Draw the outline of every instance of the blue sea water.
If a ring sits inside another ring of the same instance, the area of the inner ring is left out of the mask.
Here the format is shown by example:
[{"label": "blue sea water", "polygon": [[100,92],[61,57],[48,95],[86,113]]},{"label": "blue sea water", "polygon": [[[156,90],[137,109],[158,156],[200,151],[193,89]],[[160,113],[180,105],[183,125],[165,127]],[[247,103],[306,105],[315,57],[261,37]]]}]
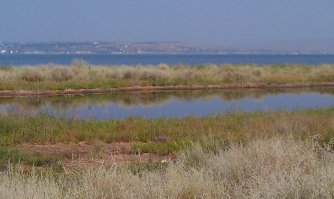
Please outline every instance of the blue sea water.
[{"label": "blue sea water", "polygon": [[304,64],[308,65],[327,64],[334,64],[334,55],[126,55],[104,54],[76,55],[6,55],[2,54],[0,57],[0,67],[7,66],[37,65],[53,63],[56,64],[62,64],[66,65],[71,63],[75,59],[83,60],[89,64],[102,65],[155,65],[163,63],[172,65],[179,64],[195,65],[210,64],[256,64],[260,65],[273,64]]}]

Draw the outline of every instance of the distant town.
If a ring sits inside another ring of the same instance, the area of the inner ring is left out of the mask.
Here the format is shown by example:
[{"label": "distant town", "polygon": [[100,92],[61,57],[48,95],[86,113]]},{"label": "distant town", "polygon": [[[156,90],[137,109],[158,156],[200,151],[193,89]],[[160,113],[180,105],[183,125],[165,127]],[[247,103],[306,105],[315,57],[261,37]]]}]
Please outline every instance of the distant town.
[{"label": "distant town", "polygon": [[178,42],[139,42],[135,43],[123,42],[54,42],[32,43],[1,42],[0,42],[0,54],[38,54],[36,55],[45,54],[333,54],[333,52],[323,51],[308,51],[302,50],[298,51],[280,50],[270,50],[266,49],[254,50],[242,50],[235,48],[219,48],[205,47],[190,45]]}]

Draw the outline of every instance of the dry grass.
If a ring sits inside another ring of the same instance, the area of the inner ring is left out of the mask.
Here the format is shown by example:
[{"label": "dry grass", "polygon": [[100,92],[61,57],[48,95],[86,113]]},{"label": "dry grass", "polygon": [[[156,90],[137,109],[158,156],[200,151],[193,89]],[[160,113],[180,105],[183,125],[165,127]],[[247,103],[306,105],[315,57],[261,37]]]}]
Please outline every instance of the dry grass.
[{"label": "dry grass", "polygon": [[167,164],[159,169],[135,171],[123,165],[117,165],[108,169],[103,167],[97,168],[89,168],[67,175],[63,175],[56,177],[48,175],[38,175],[34,173],[26,174],[16,169],[11,169],[0,174],[0,198],[7,198],[334,198],[334,154],[329,145],[322,147],[316,142],[311,140],[303,141],[298,141],[284,137],[279,138],[253,140],[245,145],[232,145],[228,148],[215,153],[209,151],[205,148],[195,145],[190,149],[180,152],[176,161],[161,164]]},{"label": "dry grass", "polygon": [[81,61],[75,61],[71,66],[49,65],[43,65],[35,67],[28,66],[18,67],[0,68],[0,90],[40,90],[44,89],[51,90],[57,90],[89,88],[109,88],[133,86],[165,86],[182,85],[186,86],[205,85],[238,86],[253,85],[263,85],[267,86],[274,85],[297,85],[334,82],[334,65],[305,66],[303,65],[273,65],[267,66],[245,65],[208,65],[191,67],[182,65],[170,66],[166,65],[150,66],[138,66],[134,67],[124,66],[91,66]]}]

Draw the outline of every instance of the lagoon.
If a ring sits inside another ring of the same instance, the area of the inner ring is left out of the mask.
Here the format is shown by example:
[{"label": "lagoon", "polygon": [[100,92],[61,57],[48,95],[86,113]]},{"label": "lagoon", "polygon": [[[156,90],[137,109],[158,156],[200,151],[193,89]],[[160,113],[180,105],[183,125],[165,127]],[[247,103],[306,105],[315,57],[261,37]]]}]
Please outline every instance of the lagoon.
[{"label": "lagoon", "polygon": [[122,119],[132,117],[155,118],[182,118],[190,116],[204,116],[216,114],[223,115],[232,112],[248,112],[285,110],[290,111],[334,107],[334,89],[276,90],[245,89],[247,90],[196,91],[160,92],[151,92],[145,93],[141,92],[125,93],[101,94],[81,95],[73,96],[69,95],[65,96],[45,96],[23,97],[4,97],[0,98],[0,114],[34,115],[47,113],[56,116],[68,118],[103,120],[116,119]]}]

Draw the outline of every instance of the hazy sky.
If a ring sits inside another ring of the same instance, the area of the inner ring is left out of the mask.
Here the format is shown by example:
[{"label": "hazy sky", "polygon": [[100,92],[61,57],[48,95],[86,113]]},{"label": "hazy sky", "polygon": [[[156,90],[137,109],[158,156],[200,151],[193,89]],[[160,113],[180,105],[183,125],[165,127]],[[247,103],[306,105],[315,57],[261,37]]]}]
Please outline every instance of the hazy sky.
[{"label": "hazy sky", "polygon": [[19,42],[40,41],[177,41],[201,44],[220,45],[226,45],[242,43],[257,43],[281,40],[316,38],[334,38],[334,0],[328,0],[0,0],[0,41],[15,41]]}]

